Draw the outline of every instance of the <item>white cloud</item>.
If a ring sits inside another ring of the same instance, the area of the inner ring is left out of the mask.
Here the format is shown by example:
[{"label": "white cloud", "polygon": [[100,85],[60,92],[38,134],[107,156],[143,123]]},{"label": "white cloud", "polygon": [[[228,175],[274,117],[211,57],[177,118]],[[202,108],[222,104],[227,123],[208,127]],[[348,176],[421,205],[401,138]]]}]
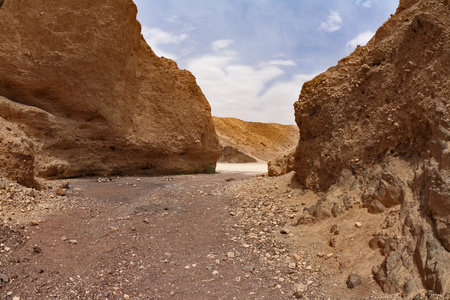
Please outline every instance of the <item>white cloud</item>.
[{"label": "white cloud", "polygon": [[294,61],[290,60],[271,60],[273,61],[269,61],[267,64],[271,65],[286,66],[294,66],[297,64]]},{"label": "white cloud", "polygon": [[174,54],[165,52],[159,48],[159,45],[164,44],[173,44],[178,45],[184,41],[188,36],[187,34],[176,35],[163,31],[158,28],[150,28],[143,26],[142,29],[142,33],[144,37],[147,42],[158,56],[162,56],[173,59],[175,59],[178,57]]},{"label": "white cloud", "polygon": [[368,30],[359,34],[353,39],[346,43],[346,51],[349,53],[353,51],[357,46],[358,45],[363,46],[374,36],[374,32],[370,31],[372,30]]},{"label": "white cloud", "polygon": [[321,29],[327,32],[334,32],[340,29],[342,26],[343,21],[338,11],[331,11],[329,15],[328,16],[326,21],[321,23],[320,29]]},{"label": "white cloud", "polygon": [[223,40],[218,40],[213,42],[211,45],[212,50],[216,51],[220,51],[221,50],[229,47],[234,41],[229,39],[221,39]]},{"label": "white cloud", "polygon": [[216,52],[193,59],[188,62],[188,69],[197,77],[197,82],[211,105],[213,115],[224,117],[236,117],[247,121],[270,122],[289,124],[294,124],[294,113],[293,104],[298,98],[303,82],[314,77],[314,75],[296,75],[289,79],[282,79],[286,72],[281,68],[295,65],[295,62],[288,60],[276,60],[260,63],[257,67],[240,63],[239,53],[223,48],[221,52]]},{"label": "white cloud", "polygon": [[372,5],[372,1],[370,0],[357,0],[356,3],[359,7],[360,6],[367,8],[370,8]]}]

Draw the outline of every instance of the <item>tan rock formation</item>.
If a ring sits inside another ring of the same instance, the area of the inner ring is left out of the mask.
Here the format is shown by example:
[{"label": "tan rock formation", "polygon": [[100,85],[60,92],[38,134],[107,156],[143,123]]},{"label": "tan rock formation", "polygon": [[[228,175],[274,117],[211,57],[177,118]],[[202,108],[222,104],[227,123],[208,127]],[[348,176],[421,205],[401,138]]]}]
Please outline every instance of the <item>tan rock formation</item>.
[{"label": "tan rock formation", "polygon": [[443,294],[450,291],[450,193],[449,189],[450,155],[450,51],[450,22],[448,1],[402,0],[396,13],[379,29],[367,46],[359,47],[349,56],[341,60],[338,65],[304,84],[299,99],[295,104],[296,121],[300,129],[300,140],[296,151],[294,168],[301,183],[316,191],[326,192],[316,205],[310,208],[310,215],[299,220],[300,224],[337,216],[352,208],[361,206],[367,208],[369,212],[380,215],[380,224],[374,224],[374,233],[380,241],[381,253],[386,256],[384,263],[374,267],[373,273],[383,290],[390,293],[400,292],[406,295],[411,295],[421,289],[431,290]]},{"label": "tan rock formation", "polygon": [[254,158],[246,154],[231,146],[223,146],[222,148],[221,146],[222,154],[220,158],[219,158],[218,162],[227,163],[251,163],[256,162],[258,161]]},{"label": "tan rock formation", "polygon": [[268,162],[268,176],[279,176],[292,172],[294,169],[294,161],[295,159],[294,152],[291,152],[291,153],[281,156],[273,160]]},{"label": "tan rock formation", "polygon": [[214,124],[219,137],[219,141],[222,147],[226,146],[230,146],[250,156],[262,161],[269,161],[288,153],[292,152],[296,145],[299,137],[298,128],[293,125],[285,125],[270,123],[248,122],[233,118],[223,118],[213,117]]},{"label": "tan rock formation", "polygon": [[[81,1],[34,0],[14,1],[5,0],[0,8],[0,97],[0,116],[2,121],[16,124],[18,130],[32,143],[28,143],[34,155],[34,173],[38,176],[48,178],[70,177],[97,174],[130,174],[134,173],[155,174],[181,172],[203,172],[207,166],[214,166],[220,153],[219,145],[210,114],[210,107],[191,72],[179,69],[174,61],[156,56],[140,34],[141,27],[136,18],[137,9],[131,0]],[[10,151],[2,147],[1,153]]]}]

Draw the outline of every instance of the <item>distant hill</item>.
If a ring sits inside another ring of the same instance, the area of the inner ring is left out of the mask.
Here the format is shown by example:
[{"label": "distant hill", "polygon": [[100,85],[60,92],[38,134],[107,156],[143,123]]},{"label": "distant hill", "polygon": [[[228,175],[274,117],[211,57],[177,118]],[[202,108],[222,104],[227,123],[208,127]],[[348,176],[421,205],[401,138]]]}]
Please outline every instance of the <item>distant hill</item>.
[{"label": "distant hill", "polygon": [[248,122],[233,118],[225,118],[213,117],[213,121],[215,126],[216,132],[219,137],[219,142],[222,148],[226,146],[230,146],[245,154],[255,158],[260,161],[269,161],[292,151],[297,145],[299,138],[299,131],[297,126],[291,125],[284,125],[273,123]]}]

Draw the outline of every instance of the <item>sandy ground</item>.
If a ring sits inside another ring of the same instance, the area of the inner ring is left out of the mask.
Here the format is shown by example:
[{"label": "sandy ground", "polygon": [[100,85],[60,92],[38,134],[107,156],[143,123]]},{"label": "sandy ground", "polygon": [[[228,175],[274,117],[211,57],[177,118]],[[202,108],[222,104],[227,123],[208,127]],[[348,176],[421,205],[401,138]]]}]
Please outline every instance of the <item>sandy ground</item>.
[{"label": "sandy ground", "polygon": [[216,170],[219,173],[228,173],[239,172],[248,174],[267,173],[268,171],[268,167],[266,162],[258,162],[256,163],[217,163]]}]

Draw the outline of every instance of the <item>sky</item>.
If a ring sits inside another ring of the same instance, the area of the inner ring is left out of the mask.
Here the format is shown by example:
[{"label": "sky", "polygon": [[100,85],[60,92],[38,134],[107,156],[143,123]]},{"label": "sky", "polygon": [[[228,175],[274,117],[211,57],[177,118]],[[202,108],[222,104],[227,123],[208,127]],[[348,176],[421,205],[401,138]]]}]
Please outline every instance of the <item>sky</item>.
[{"label": "sky", "polygon": [[353,51],[357,45],[365,45],[375,32],[395,11],[398,5],[398,0],[134,0],[138,8],[138,19],[141,23],[143,36],[156,54],[176,61],[180,69],[186,69],[192,72],[211,106],[213,115],[220,117],[235,117],[246,121],[287,124],[295,124],[293,104],[297,100],[303,83],[323,72]]}]

